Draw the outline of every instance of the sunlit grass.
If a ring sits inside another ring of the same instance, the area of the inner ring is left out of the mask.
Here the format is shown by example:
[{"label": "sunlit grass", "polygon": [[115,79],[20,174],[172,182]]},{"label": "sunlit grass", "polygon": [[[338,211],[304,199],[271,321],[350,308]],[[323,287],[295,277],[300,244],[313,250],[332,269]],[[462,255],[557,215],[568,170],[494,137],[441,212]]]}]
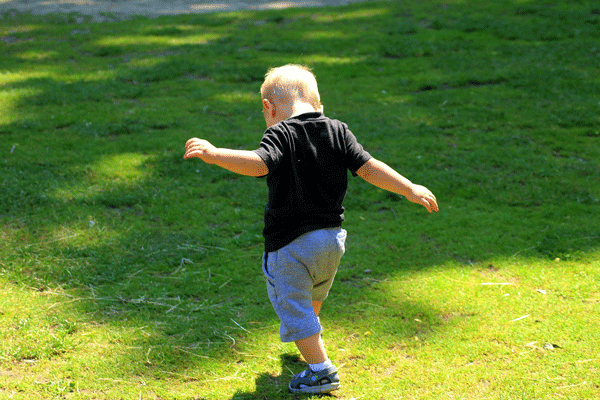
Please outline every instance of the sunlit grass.
[{"label": "sunlit grass", "polygon": [[319,54],[317,55],[311,55],[305,58],[305,64],[316,63],[332,66],[337,65],[355,65],[365,61],[365,56],[357,57],[339,57],[328,55]]},{"label": "sunlit grass", "polygon": [[230,103],[245,102],[250,104],[255,105],[260,102],[260,92],[242,92],[234,91],[226,93],[215,96],[218,99]]},{"label": "sunlit grass", "polygon": [[340,31],[336,32],[334,31],[314,31],[310,32],[306,32],[304,35],[305,38],[310,40],[314,39],[315,40],[325,40],[339,38],[343,38],[348,36],[348,32],[344,32]]},{"label": "sunlit grass", "polygon": [[95,165],[91,165],[91,170],[94,170],[94,178],[103,181],[110,181],[114,182],[125,181],[132,183],[142,179],[148,175],[148,171],[143,169],[144,162],[148,160],[148,156],[136,153],[123,153],[104,157],[97,161]]},{"label": "sunlit grass", "polygon": [[6,125],[19,122],[21,116],[16,111],[18,108],[21,100],[23,96],[34,96],[40,93],[41,91],[30,88],[26,89],[0,90],[0,124],[4,124]]},{"label": "sunlit grass", "polygon": [[[126,46],[149,45],[155,46],[166,45],[172,46],[191,45],[203,45],[220,38],[223,35],[217,34],[204,34],[200,35],[196,34],[187,35],[184,37],[173,37],[169,36],[170,30],[166,29],[164,32],[158,31],[159,36],[154,36],[150,33],[146,35],[139,36],[108,37],[96,42],[96,45],[101,46]],[[183,33],[186,31],[180,31]]]},{"label": "sunlit grass", "polygon": [[376,17],[381,17],[389,15],[389,11],[385,7],[378,7],[378,5],[374,5],[376,6],[368,10],[363,9],[359,10],[341,11],[337,13],[313,13],[312,17],[315,22],[322,23],[327,23],[332,22],[343,21],[352,22],[352,20],[358,20]]},{"label": "sunlit grass", "polygon": [[36,51],[27,51],[17,55],[18,58],[21,58],[25,60],[40,60],[57,57],[59,53],[55,51],[48,51],[44,52]]}]

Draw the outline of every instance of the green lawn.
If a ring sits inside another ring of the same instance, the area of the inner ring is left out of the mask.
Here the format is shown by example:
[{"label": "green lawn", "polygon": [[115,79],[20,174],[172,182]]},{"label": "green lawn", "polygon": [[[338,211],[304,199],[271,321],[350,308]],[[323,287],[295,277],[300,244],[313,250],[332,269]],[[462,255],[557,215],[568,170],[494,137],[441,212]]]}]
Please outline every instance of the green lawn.
[{"label": "green lawn", "polygon": [[441,212],[429,216],[423,208],[352,178],[346,202],[347,252],[322,315],[329,355],[340,369],[343,388],[334,394],[337,399],[586,399],[600,398],[600,28],[600,3],[592,1],[423,1],[366,2],[343,7],[189,15],[95,23],[73,16],[35,16],[6,12],[0,22],[0,399],[306,399],[286,393],[288,380],[304,367],[293,344],[280,344],[277,319],[268,300],[260,266],[262,214],[267,192],[264,180],[239,176],[195,160],[183,161],[183,145],[191,137],[204,137],[220,147],[255,149],[265,128],[258,91],[267,68],[293,62],[313,67],[327,115],[347,122],[367,151],[437,194]]}]

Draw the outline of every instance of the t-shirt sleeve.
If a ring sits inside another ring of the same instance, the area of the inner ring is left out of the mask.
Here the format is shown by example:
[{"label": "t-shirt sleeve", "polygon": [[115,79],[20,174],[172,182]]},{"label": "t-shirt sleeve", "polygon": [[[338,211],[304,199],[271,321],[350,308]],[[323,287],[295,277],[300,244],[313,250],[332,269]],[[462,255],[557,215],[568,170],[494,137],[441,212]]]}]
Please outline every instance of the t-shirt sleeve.
[{"label": "t-shirt sleeve", "polygon": [[284,145],[281,133],[272,129],[267,129],[264,134],[258,149],[253,151],[262,158],[269,170],[269,173],[276,170],[284,154]]},{"label": "t-shirt sleeve", "polygon": [[357,176],[356,171],[362,167],[368,161],[373,158],[363,147],[357,140],[353,133],[349,130],[344,123],[344,136],[346,165],[351,172],[353,176]]}]

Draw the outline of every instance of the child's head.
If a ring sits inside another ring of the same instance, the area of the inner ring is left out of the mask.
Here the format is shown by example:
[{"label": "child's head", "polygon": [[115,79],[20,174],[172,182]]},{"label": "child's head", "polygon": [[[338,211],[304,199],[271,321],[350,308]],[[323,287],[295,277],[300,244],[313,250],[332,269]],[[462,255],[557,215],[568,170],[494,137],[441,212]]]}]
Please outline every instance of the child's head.
[{"label": "child's head", "polygon": [[267,100],[276,105],[285,104],[293,104],[299,102],[309,104],[317,111],[322,111],[323,107],[320,100],[316,79],[313,73],[305,66],[289,64],[281,67],[268,69],[264,82],[261,87],[261,94],[262,100]]}]

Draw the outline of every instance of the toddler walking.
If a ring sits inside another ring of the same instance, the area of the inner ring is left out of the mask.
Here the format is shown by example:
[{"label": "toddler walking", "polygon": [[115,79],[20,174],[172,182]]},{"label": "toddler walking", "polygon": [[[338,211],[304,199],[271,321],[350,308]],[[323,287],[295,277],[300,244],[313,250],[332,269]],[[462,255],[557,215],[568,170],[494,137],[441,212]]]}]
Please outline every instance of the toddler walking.
[{"label": "toddler walking", "polygon": [[264,215],[264,229],[265,249],[263,257],[263,271],[266,277],[269,298],[280,320],[280,337],[283,342],[294,342],[308,364],[308,368],[294,377],[288,386],[292,392],[325,393],[341,388],[337,369],[328,358],[321,336],[322,327],[318,316],[323,302],[327,297],[345,249],[346,232],[341,226],[344,219],[343,201],[347,190],[347,171],[378,187],[404,196],[410,201],[424,206],[429,212],[438,211],[437,199],[427,188],[414,184],[384,163],[374,158],[359,144],[347,125],[324,115],[315,77],[308,68],[298,65],[287,65],[269,70],[261,87],[262,108],[267,127],[258,149],[252,151],[217,148],[206,140],[195,138],[186,141],[184,159],[196,157],[239,174],[266,178],[268,189],[268,200]]}]

